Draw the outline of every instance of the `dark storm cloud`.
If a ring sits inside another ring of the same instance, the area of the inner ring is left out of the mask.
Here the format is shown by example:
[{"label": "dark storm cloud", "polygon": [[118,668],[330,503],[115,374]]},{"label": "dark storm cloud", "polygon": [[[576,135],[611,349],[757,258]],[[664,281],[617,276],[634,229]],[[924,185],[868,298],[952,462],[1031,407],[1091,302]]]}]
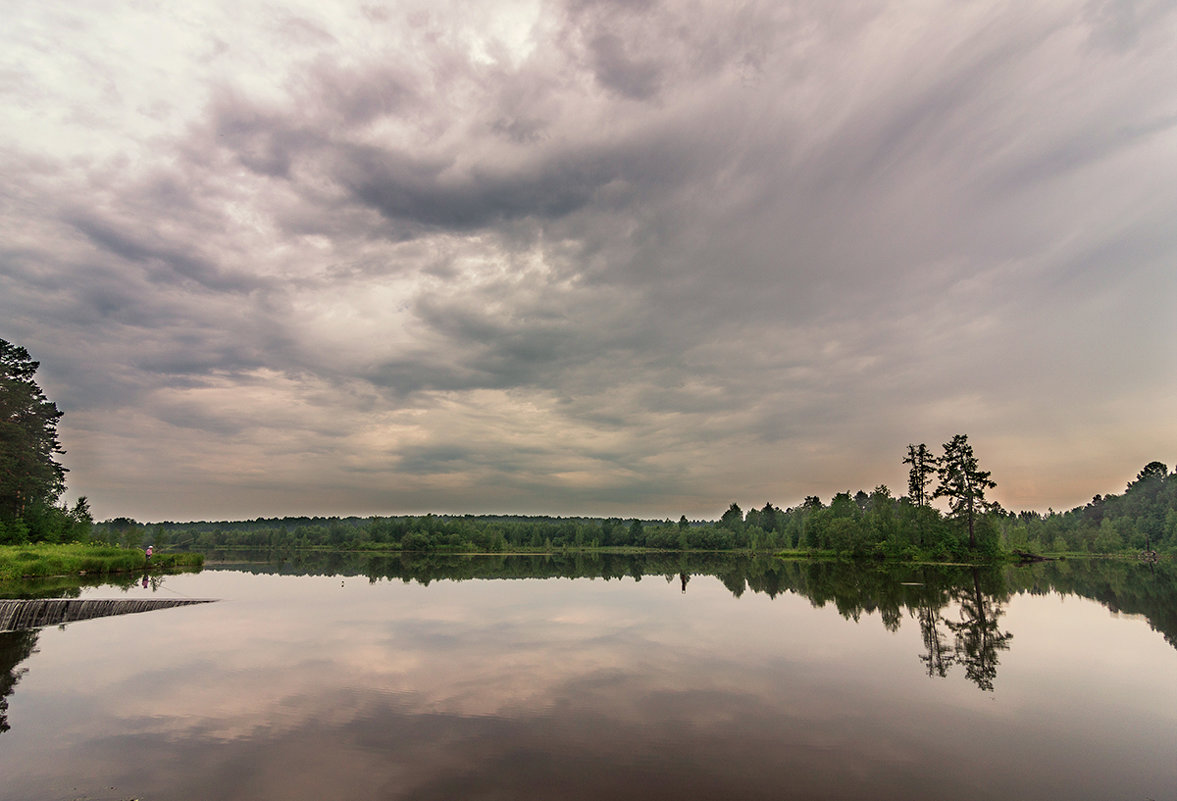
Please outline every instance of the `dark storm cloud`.
[{"label": "dark storm cloud", "polygon": [[347,69],[328,61],[316,65],[312,74],[313,88],[307,99],[322,104],[321,114],[333,116],[348,126],[363,125],[386,115],[411,113],[423,107],[426,102],[412,86],[413,77],[410,72],[377,67],[367,70]]},{"label": "dark storm cloud", "polygon": [[[263,175],[288,179],[295,160],[321,161],[322,175],[389,219],[459,230],[490,226],[528,216],[557,218],[607,200],[597,195],[619,179],[639,181],[629,194],[635,198],[644,183],[685,180],[700,155],[687,130],[685,142],[669,138],[663,129],[618,143],[570,141],[534,152],[482,150],[484,156],[467,164],[463,150],[433,148],[428,140],[411,149],[357,142],[349,135],[360,126],[385,117],[398,118],[408,125],[443,129],[466,123],[460,117],[438,118],[452,95],[473,84],[488,102],[473,111],[481,126],[517,145],[547,138],[552,116],[561,112],[551,97],[563,88],[540,65],[513,73],[447,63],[445,72],[428,78],[409,65],[344,69],[321,59],[314,62],[294,89],[289,107],[255,103],[239,93],[222,90],[213,108],[215,137],[248,168]],[[620,20],[596,15],[568,24],[576,40],[588,37],[588,48],[609,85],[634,98],[648,98],[653,90],[650,76],[660,69],[626,62],[622,50],[636,46],[655,54],[660,44],[670,44],[678,62],[685,58],[678,37],[660,36],[661,42],[632,36],[628,44],[607,30],[631,19],[636,8],[652,31],[667,21],[634,6]],[[706,61],[717,65],[746,55],[743,43],[709,43]],[[438,95],[428,99],[429,83]],[[576,45],[567,57],[579,58]],[[566,122],[576,118],[565,109]]]},{"label": "dark storm cloud", "polygon": [[307,132],[289,127],[284,120],[267,116],[263,111],[235,105],[228,109],[222,109],[216,119],[216,135],[223,145],[232,150],[241,164],[251,171],[268,177],[288,178],[295,157],[314,139]]},{"label": "dark storm cloud", "polygon": [[98,247],[126,261],[139,263],[150,267],[150,281],[192,280],[208,290],[238,292],[249,291],[260,284],[254,277],[242,275],[227,275],[214,263],[188,251],[196,243],[188,242],[179,248],[164,242],[153,241],[136,231],[130,231],[83,210],[72,210],[63,215],[62,220],[86,236]]},{"label": "dark storm cloud", "polygon": [[653,61],[636,58],[627,53],[625,43],[615,34],[603,33],[593,38],[590,44],[596,78],[603,85],[630,99],[643,100],[653,97],[659,90],[662,76],[660,66]]},{"label": "dark storm cloud", "polygon": [[382,363],[370,374],[372,380],[401,394],[430,390],[465,390],[483,388],[499,389],[519,386],[558,387],[571,379],[568,373],[621,348],[618,343],[594,330],[588,330],[584,320],[544,319],[545,309],[540,309],[536,319],[509,318],[484,311],[478,303],[446,303],[440,297],[421,302],[416,308],[417,319],[431,331],[440,347],[405,354]]},{"label": "dark storm cloud", "polygon": [[[398,455],[398,468],[410,474],[433,474],[453,472],[459,469],[467,469],[474,460],[470,459],[475,453],[472,449],[455,445],[402,449]],[[509,467],[504,469],[510,471]]]},{"label": "dark storm cloud", "polygon": [[[247,169],[266,176],[289,179],[291,166],[299,156],[312,156],[330,148],[346,145],[346,138],[334,143],[332,138],[390,115],[422,113],[424,102],[413,85],[414,76],[410,70],[378,66],[348,69],[328,61],[318,61],[310,66],[294,88],[288,105],[279,106],[254,100],[229,86],[218,86],[209,108],[210,136],[218,147],[228,148]],[[210,144],[201,137],[192,143],[194,157],[199,157]]]},{"label": "dark storm cloud", "polygon": [[445,175],[451,164],[425,162],[370,147],[343,153],[337,177],[341,184],[360,201],[371,206],[391,220],[401,220],[461,231],[528,216],[557,217],[571,213],[589,202],[595,190],[612,180],[612,164],[589,161],[558,162],[531,174],[499,174],[491,167],[475,169],[470,174],[452,178]]},{"label": "dark storm cloud", "polygon": [[503,380],[494,378],[481,368],[472,369],[464,365],[438,364],[438,354],[428,351],[420,351],[416,353],[409,353],[384,362],[369,372],[367,377],[377,385],[387,388],[397,395],[404,396],[427,390],[453,391],[482,387],[503,387]]}]

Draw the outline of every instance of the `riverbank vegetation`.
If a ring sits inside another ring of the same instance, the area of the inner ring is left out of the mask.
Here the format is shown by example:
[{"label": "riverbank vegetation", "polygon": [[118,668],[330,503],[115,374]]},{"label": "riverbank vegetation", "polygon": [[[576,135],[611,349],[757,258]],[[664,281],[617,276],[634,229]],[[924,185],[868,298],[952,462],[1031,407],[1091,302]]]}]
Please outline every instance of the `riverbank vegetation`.
[{"label": "riverbank vegetation", "polygon": [[143,550],[110,545],[37,543],[14,546],[0,546],[0,581],[10,581],[24,578],[75,575],[105,575],[118,573],[139,572],[149,569],[172,569],[184,567],[200,567],[203,563],[203,554],[194,552],[179,552],[156,554],[148,558]]}]

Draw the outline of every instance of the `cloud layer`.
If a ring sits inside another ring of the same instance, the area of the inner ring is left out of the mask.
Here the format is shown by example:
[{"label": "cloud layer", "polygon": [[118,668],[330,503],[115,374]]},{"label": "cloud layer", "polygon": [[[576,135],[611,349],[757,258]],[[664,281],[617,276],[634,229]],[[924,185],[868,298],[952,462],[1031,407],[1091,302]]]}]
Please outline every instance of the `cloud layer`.
[{"label": "cloud layer", "polygon": [[759,504],[886,483],[901,491],[903,446],[968,433],[1009,508],[1066,506],[1118,488],[1149,459],[1176,460],[1174,306],[1177,296],[1177,66],[1172,2],[1005,4],[724,4],[569,2],[202,5],[184,9],[17,2],[1,40],[0,336],[23,344],[42,362],[41,383],[65,411],[62,430],[73,493],[89,495],[98,514],[177,519],[308,513],[519,512],[716,516],[731,500]]}]

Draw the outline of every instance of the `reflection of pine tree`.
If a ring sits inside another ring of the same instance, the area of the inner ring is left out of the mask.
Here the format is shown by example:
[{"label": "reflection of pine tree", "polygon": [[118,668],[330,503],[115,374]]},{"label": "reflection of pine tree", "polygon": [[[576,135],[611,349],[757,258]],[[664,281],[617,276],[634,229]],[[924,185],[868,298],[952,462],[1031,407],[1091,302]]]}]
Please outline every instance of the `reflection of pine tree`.
[{"label": "reflection of pine tree", "polygon": [[955,662],[955,654],[950,644],[946,641],[939,625],[945,622],[941,614],[951,597],[950,588],[954,587],[959,579],[944,572],[925,568],[921,572],[922,581],[915,585],[919,588],[915,598],[909,598],[907,605],[910,612],[917,619],[926,653],[919,657],[926,667],[928,676],[945,677],[949,669]]},{"label": "reflection of pine tree", "polygon": [[983,690],[993,690],[998,664],[997,650],[1009,650],[1009,642],[1013,635],[999,630],[998,620],[1004,611],[993,596],[982,593],[978,571],[974,567],[972,587],[964,587],[957,593],[961,618],[959,622],[945,621],[950,630],[954,633],[956,659],[965,665],[966,676]]},{"label": "reflection of pine tree", "polygon": [[919,657],[925,665],[929,676],[937,675],[945,678],[948,669],[955,660],[955,655],[943,638],[938,625],[941,621],[940,612],[942,605],[933,604],[931,597],[926,597],[918,608],[918,618],[923,641],[928,653]]},{"label": "reflection of pine tree", "polygon": [[9,727],[7,720],[8,702],[7,698],[13,691],[16,684],[27,669],[18,669],[18,665],[32,654],[35,650],[38,634],[35,630],[0,633],[0,733],[7,731]]}]

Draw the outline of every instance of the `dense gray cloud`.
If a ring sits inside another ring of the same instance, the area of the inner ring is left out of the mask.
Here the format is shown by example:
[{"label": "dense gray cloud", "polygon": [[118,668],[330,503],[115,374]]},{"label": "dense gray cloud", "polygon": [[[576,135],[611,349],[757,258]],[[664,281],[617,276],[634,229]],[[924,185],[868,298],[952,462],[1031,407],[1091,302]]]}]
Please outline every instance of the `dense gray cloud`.
[{"label": "dense gray cloud", "polygon": [[907,442],[937,444],[965,431],[1000,484],[995,495],[1010,508],[1067,506],[1118,488],[1148,460],[1174,461],[1177,272],[1177,65],[1170,55],[1177,24],[1172,3],[910,4],[519,2],[482,4],[204,4],[184,9],[16,2],[1,40],[0,336],[25,345],[42,363],[42,385],[61,406],[72,494],[88,494],[99,516],[185,519],[267,514],[486,511],[715,516],[733,499],[746,505],[904,482],[900,459]]}]

